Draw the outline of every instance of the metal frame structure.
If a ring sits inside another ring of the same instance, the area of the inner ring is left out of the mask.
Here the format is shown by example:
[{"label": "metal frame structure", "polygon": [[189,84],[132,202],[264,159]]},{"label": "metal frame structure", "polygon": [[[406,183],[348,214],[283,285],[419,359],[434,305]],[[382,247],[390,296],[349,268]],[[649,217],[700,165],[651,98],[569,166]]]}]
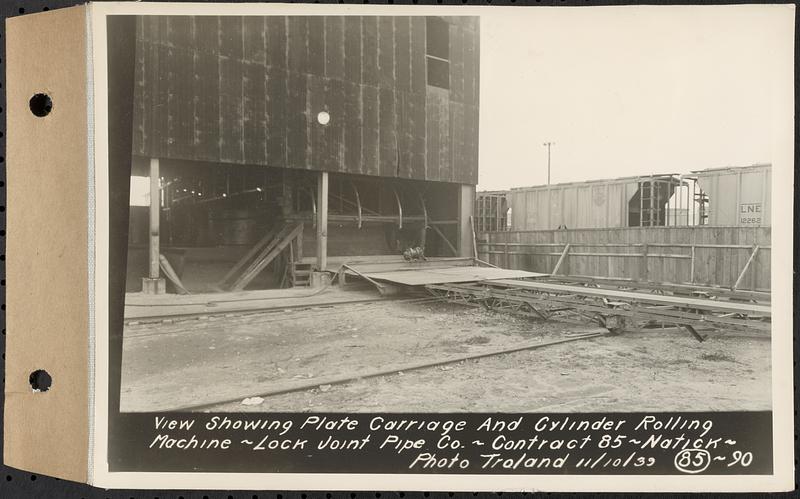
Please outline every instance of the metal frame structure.
[{"label": "metal frame structure", "polygon": [[508,230],[508,220],[507,213],[510,206],[508,198],[508,192],[504,191],[486,191],[476,193],[474,213],[475,219],[475,232],[505,231]]},{"label": "metal frame structure", "polygon": [[713,299],[610,289],[595,288],[572,284],[567,285],[538,281],[508,280],[494,280],[477,283],[426,285],[427,291],[438,298],[455,303],[523,315],[545,320],[561,317],[578,318],[596,323],[615,334],[630,330],[639,331],[654,324],[678,326],[686,330],[699,341],[706,339],[697,330],[704,328],[746,330],[769,334],[771,330],[771,313],[769,304],[723,299]]}]

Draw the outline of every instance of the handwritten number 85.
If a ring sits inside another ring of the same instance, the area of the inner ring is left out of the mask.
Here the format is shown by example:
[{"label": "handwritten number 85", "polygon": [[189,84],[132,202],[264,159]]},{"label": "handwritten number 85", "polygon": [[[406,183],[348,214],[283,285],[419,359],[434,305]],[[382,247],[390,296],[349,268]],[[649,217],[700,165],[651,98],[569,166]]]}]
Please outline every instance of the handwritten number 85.
[{"label": "handwritten number 85", "polygon": [[678,465],[682,468],[686,469],[695,468],[701,468],[706,463],[707,459],[707,455],[704,453],[698,453],[700,452],[693,453],[685,452],[678,458]]}]

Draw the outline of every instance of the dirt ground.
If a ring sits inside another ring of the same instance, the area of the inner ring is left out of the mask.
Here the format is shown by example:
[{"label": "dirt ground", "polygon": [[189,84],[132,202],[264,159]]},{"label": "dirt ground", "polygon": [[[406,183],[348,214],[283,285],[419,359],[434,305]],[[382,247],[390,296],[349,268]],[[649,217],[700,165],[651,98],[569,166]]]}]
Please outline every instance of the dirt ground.
[{"label": "dirt ground", "polygon": [[[596,329],[590,324],[538,321],[454,305],[431,302],[390,301],[380,303],[339,305],[303,310],[280,310],[257,314],[126,326],[123,358],[122,411],[172,410],[210,404],[200,410],[226,411],[441,412],[455,411],[524,412],[757,410],[770,408],[770,341],[722,334],[699,343],[685,332],[672,329],[600,337],[434,367],[337,384],[326,381],[425,362],[563,338]],[[321,382],[320,387],[265,397],[266,392],[286,390]],[[248,400],[255,405],[243,404],[244,399],[260,395],[264,400]]]}]

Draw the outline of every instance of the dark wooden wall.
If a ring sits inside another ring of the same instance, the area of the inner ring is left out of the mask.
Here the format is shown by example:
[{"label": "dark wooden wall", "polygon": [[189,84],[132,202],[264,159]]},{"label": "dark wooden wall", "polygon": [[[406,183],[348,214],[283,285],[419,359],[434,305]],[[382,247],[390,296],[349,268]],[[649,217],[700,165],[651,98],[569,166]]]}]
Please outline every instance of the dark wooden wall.
[{"label": "dark wooden wall", "polygon": [[[449,90],[426,84],[426,17],[279,17],[143,16],[137,20],[134,113],[134,155],[228,163],[262,165],[474,184],[478,178],[479,26],[477,17],[442,17],[449,24]],[[332,115],[328,126],[317,124],[317,113],[324,110]]]}]

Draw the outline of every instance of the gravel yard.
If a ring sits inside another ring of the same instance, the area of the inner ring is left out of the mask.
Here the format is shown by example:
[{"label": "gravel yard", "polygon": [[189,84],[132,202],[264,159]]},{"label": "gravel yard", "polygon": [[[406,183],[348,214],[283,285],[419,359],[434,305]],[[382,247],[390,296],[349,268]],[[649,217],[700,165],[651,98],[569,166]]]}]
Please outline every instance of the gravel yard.
[{"label": "gravel yard", "polygon": [[717,333],[701,344],[685,332],[671,329],[593,338],[517,352],[336,384],[328,384],[256,400],[252,397],[336,378],[357,377],[367,373],[564,338],[572,334],[597,330],[593,325],[567,322],[545,322],[430,301],[394,301],[377,303],[337,305],[304,310],[276,310],[255,314],[125,326],[121,399],[123,411],[171,410],[206,405],[202,410],[224,411],[453,412],[533,412],[759,410],[770,409],[770,341]]}]

